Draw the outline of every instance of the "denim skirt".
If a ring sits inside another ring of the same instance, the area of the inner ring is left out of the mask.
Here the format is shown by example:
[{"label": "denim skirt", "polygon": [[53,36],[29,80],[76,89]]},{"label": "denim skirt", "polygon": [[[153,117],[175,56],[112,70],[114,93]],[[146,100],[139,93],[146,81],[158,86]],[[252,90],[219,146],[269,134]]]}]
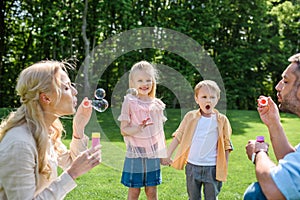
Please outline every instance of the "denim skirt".
[{"label": "denim skirt", "polygon": [[161,184],[162,180],[161,175],[160,163],[160,159],[158,158],[127,158],[126,156],[124,163],[123,171],[122,174],[121,183],[127,187],[138,188],[146,186],[155,186]]}]

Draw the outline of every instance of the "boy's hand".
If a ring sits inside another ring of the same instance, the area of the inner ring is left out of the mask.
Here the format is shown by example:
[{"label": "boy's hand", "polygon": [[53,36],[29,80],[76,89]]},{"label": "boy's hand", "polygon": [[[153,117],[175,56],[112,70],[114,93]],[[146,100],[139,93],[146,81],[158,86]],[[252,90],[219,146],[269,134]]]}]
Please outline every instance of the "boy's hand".
[{"label": "boy's hand", "polygon": [[173,162],[172,159],[168,158],[161,158],[160,161],[162,165],[166,165],[170,166],[172,163]]}]

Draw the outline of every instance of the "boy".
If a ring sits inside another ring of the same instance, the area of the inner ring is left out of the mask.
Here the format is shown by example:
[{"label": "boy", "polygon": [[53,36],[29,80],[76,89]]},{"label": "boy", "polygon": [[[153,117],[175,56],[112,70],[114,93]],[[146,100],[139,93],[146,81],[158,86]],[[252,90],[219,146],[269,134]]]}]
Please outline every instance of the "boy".
[{"label": "boy", "polygon": [[[176,169],[182,170],[185,164],[187,190],[189,198],[191,200],[201,199],[201,190],[203,185],[205,200],[216,199],[221,189],[223,181],[226,181],[227,173],[229,152],[234,149],[233,148],[230,141],[230,137],[232,132],[229,121],[226,116],[218,112],[215,108],[220,98],[220,90],[218,86],[214,81],[209,80],[205,80],[198,83],[194,89],[196,103],[199,105],[199,109],[188,112],[173,135],[173,139],[168,149],[167,158],[162,159],[162,165],[170,165]],[[171,159],[172,154],[179,144],[180,145],[173,162]]]}]

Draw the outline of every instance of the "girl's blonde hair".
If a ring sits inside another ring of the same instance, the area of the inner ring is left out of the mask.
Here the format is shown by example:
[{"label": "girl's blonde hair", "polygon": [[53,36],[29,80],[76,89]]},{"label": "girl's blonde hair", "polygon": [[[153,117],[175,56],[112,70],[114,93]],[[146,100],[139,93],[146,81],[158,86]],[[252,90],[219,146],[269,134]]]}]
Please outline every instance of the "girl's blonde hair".
[{"label": "girl's blonde hair", "polygon": [[201,81],[195,86],[194,91],[195,97],[197,97],[200,89],[204,86],[206,86],[213,91],[216,92],[218,100],[219,98],[220,100],[220,89],[216,82],[211,80],[204,80],[202,81]]},{"label": "girl's blonde hair", "polygon": [[149,94],[150,97],[155,98],[156,94],[156,88],[158,76],[158,73],[156,69],[153,65],[146,61],[141,61],[133,65],[130,71],[129,76],[129,88],[133,88],[134,86],[132,82],[134,75],[136,71],[141,70],[142,72],[142,70],[151,75],[152,79],[152,88]]},{"label": "girl's blonde hair", "polygon": [[[21,105],[15,112],[11,112],[7,118],[1,122],[0,129],[0,142],[7,132],[14,127],[26,124],[34,138],[36,142],[38,155],[38,161],[39,173],[43,175],[47,178],[49,178],[51,174],[51,169],[49,166],[46,155],[49,137],[49,127],[46,126],[43,110],[40,104],[39,98],[41,93],[46,93],[50,95],[56,93],[57,98],[56,103],[60,101],[61,93],[61,79],[58,72],[62,70],[66,71],[67,68],[73,68],[69,63],[56,61],[41,61],[23,70],[19,76],[16,88],[17,94],[20,98]],[[51,128],[53,132],[50,137],[54,145],[55,149],[58,153],[62,150],[58,149],[61,144],[61,137],[64,130],[60,120],[57,118],[50,128]]]}]

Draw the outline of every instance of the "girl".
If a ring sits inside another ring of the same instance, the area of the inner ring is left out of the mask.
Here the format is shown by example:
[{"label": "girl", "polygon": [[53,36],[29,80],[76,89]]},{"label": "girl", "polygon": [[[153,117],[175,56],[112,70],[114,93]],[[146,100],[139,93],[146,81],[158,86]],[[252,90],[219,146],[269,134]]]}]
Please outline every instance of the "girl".
[{"label": "girl", "polygon": [[[69,64],[56,61],[44,61],[35,64],[23,70],[19,77],[16,88],[17,92],[20,97],[21,105],[16,111],[11,113],[8,118],[1,123],[0,130],[0,161],[1,165],[0,176],[0,199],[63,199],[67,193],[76,187],[75,179],[79,176],[85,173],[100,163],[100,146],[91,149],[87,149],[88,137],[84,135],[84,129],[91,116],[92,108],[84,108],[81,104],[73,120],[73,137],[70,146],[70,151],[68,151],[61,141],[63,127],[59,119],[60,116],[75,114],[77,102],[77,90],[73,87],[67,74],[66,69]],[[57,166],[63,167],[64,171],[58,178],[57,170]]]},{"label": "girl", "polygon": [[122,106],[121,114],[118,119],[121,123],[121,133],[124,137],[127,149],[121,181],[122,184],[129,187],[128,194],[128,200],[134,200],[139,198],[140,190],[141,187],[145,187],[145,192],[148,200],[157,200],[157,190],[156,186],[161,183],[160,158],[166,157],[166,149],[163,125],[163,123],[167,120],[162,111],[165,109],[165,104],[160,100],[155,97],[156,89],[156,81],[157,73],[155,68],[149,63],[145,61],[142,61],[135,64],[131,69],[129,76],[129,87],[136,90],[136,96],[131,94],[127,94],[124,99]]}]

